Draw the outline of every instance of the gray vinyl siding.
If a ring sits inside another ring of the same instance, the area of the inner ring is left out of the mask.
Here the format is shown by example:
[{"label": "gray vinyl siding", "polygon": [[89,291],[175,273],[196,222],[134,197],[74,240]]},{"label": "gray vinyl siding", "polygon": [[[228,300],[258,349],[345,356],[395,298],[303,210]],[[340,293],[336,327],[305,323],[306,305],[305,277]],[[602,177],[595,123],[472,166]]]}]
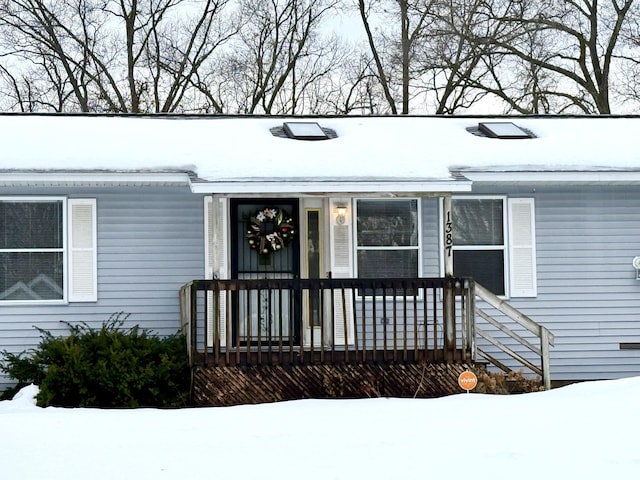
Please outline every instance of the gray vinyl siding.
[{"label": "gray vinyl siding", "polygon": [[[503,185],[475,185],[473,194],[502,195],[535,198],[538,296],[534,298],[510,298],[509,302],[536,321],[548,327],[557,339],[551,353],[552,380],[567,380],[615,378],[640,374],[640,350],[619,350],[620,342],[640,342],[640,284],[631,265],[632,258],[640,253],[640,187],[549,187],[534,185],[507,188]],[[179,329],[178,289],[182,284],[204,275],[204,252],[203,199],[186,188],[145,188],[64,190],[56,189],[3,190],[0,195],[64,195],[97,199],[98,302],[57,305],[0,305],[0,349],[19,352],[37,345],[40,337],[34,325],[60,335],[67,331],[60,321],[85,322],[98,327],[112,314],[121,311],[130,314],[128,325],[138,324],[159,334],[171,334]],[[440,277],[441,249],[439,235],[439,198],[423,198],[422,203],[422,276]],[[497,354],[498,358],[514,368],[520,368],[512,361]],[[7,377],[0,377],[0,390],[7,386]]]},{"label": "gray vinyl siding", "polygon": [[[598,187],[594,186],[548,187],[538,185],[516,189],[474,188],[474,192],[535,197],[538,294],[536,298],[508,299],[511,304],[554,333],[556,341],[551,351],[552,380],[610,379],[640,374],[640,350],[620,350],[620,342],[640,342],[640,283],[631,264],[633,257],[640,254],[640,187]],[[509,365],[517,366],[507,360]]]},{"label": "gray vinyl siding", "polygon": [[[164,188],[138,187],[134,188],[69,190],[62,192],[58,189],[42,190],[37,189],[2,191],[0,195],[66,195],[70,198],[97,198],[98,301],[63,305],[0,305],[0,349],[16,353],[36,346],[40,339],[36,326],[50,331],[55,334],[64,334],[67,330],[62,321],[73,323],[84,322],[98,327],[114,313],[123,312],[130,315],[126,325],[139,325],[160,335],[173,334],[180,329],[178,294],[180,286],[204,275],[203,196],[192,194],[187,187]],[[7,386],[8,378],[0,376],[0,390]]]}]

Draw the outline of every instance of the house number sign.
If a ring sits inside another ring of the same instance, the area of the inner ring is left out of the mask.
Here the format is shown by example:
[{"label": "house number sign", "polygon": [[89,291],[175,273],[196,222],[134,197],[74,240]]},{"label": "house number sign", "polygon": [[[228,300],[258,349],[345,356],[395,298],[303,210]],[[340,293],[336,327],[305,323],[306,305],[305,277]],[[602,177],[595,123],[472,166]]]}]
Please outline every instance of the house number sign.
[{"label": "house number sign", "polygon": [[451,218],[451,212],[450,210],[446,212],[445,233],[445,237],[444,241],[447,254],[448,257],[451,257],[452,253],[453,241],[453,228]]}]

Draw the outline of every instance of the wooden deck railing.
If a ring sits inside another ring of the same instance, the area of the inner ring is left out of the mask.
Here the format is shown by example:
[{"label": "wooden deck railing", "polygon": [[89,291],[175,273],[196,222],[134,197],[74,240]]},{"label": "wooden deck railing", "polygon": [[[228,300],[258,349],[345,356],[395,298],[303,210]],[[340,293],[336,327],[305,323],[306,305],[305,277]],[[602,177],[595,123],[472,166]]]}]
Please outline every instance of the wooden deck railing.
[{"label": "wooden deck railing", "polygon": [[191,281],[180,289],[180,299],[183,330],[187,336],[192,364],[227,366],[231,365],[356,363],[361,362],[471,361],[475,355],[473,300],[470,296],[470,280],[455,278],[378,279],[335,279],[200,280]]},{"label": "wooden deck railing", "polygon": [[[500,314],[513,322],[513,326],[522,329],[521,333],[510,327],[503,321],[499,321],[486,310],[473,306],[477,316],[483,320],[477,323],[476,330],[478,337],[485,340],[497,351],[502,352],[529,370],[542,378],[545,389],[549,390],[551,386],[550,361],[550,347],[554,345],[554,335],[545,327],[539,324],[479,284],[470,284],[473,290],[470,298],[477,297]],[[478,356],[506,372],[512,371],[509,367],[482,348],[477,348]],[[525,334],[532,338],[525,338]]]}]

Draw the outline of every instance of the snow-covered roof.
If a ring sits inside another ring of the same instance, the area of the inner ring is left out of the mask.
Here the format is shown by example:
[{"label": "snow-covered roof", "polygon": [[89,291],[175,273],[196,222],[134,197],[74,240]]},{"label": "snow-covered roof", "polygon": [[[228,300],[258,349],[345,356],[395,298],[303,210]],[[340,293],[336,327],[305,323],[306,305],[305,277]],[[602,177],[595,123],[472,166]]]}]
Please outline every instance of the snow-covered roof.
[{"label": "snow-covered roof", "polygon": [[[194,191],[239,193],[281,191],[319,192],[362,191],[460,191],[471,188],[468,180],[521,179],[535,174],[543,181],[551,173],[558,179],[564,174],[575,180],[576,172],[598,179],[623,174],[628,182],[631,176],[640,180],[640,151],[634,143],[640,128],[640,117],[467,117],[451,116],[319,117],[299,118],[237,116],[123,116],[0,114],[0,183],[44,177],[72,182],[110,178],[147,180],[151,182],[187,182]],[[303,141],[274,136],[270,130],[288,121],[312,121],[336,132],[337,138],[319,141]],[[468,131],[484,121],[510,121],[534,134],[532,139],[500,139],[477,136]]]}]

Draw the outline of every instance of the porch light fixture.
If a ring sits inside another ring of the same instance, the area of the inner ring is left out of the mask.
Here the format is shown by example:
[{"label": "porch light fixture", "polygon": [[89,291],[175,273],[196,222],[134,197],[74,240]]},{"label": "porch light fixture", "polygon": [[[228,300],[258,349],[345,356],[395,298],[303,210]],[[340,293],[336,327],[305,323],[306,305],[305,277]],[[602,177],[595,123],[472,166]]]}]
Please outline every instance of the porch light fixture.
[{"label": "porch light fixture", "polygon": [[336,206],[336,211],[337,217],[336,215],[336,220],[339,225],[343,225],[344,224],[346,219],[347,207],[343,205],[340,205]]},{"label": "porch light fixture", "polygon": [[511,122],[480,122],[478,126],[479,131],[483,133],[488,137],[492,138],[507,139],[518,139],[533,138],[530,132],[525,130]]},{"label": "porch light fixture", "polygon": [[283,122],[283,130],[289,138],[300,140],[325,140],[329,138],[327,134],[317,122]]}]

